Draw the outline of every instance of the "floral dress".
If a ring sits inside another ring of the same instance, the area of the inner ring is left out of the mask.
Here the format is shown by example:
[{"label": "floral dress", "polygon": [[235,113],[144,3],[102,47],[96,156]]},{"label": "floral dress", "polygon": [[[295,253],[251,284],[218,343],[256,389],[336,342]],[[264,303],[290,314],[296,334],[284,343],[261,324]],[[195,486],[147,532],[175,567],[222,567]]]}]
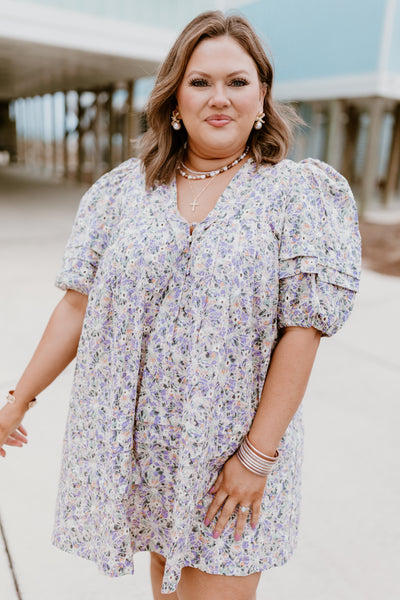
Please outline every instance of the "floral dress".
[{"label": "floral dress", "polygon": [[52,544],[61,549],[95,561],[102,572],[113,577],[134,573],[133,556],[138,551],[154,550],[167,558],[162,593],[175,591],[183,566],[191,566],[212,574],[246,575],[286,563],[295,548],[298,533],[303,437],[301,406],[293,418],[279,445],[280,457],[266,484],[259,523],[254,532],[248,522],[241,541],[234,541],[235,513],[217,540],[203,522],[210,500],[209,490],[227,459],[235,452],[250,427],[258,406],[271,355],[283,326],[315,327],[329,337],[343,325],[352,309],[360,274],[360,242],[356,207],[348,182],[329,165],[309,158],[299,163],[287,160],[257,168],[251,159],[243,164],[206,218],[192,230],[177,210],[176,182],[146,191],[139,162],[132,158],[98,180],[83,197],[55,284],[63,290],[73,289],[89,296],[77,357],[63,448],[63,454]]}]

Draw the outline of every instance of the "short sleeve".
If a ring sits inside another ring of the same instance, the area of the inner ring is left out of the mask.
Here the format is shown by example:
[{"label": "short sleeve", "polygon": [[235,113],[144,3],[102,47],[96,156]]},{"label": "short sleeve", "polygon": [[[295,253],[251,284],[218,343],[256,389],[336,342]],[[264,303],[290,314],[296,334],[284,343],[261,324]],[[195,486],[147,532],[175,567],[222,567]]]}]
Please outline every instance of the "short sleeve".
[{"label": "short sleeve", "polygon": [[64,252],[61,269],[57,275],[55,285],[63,290],[72,289],[88,295],[96,274],[99,262],[110,241],[111,236],[120,215],[121,194],[124,178],[127,172],[132,172],[133,163],[131,159],[100,178],[92,186],[82,197],[68,241]]},{"label": "short sleeve", "polygon": [[279,282],[278,327],[296,326],[314,327],[327,336],[331,336],[341,328],[351,313],[359,286],[361,267],[361,243],[356,206],[352,192],[346,179],[330,166],[316,159],[305,159],[296,165],[291,174],[286,195],[287,201],[280,239],[279,262]]}]

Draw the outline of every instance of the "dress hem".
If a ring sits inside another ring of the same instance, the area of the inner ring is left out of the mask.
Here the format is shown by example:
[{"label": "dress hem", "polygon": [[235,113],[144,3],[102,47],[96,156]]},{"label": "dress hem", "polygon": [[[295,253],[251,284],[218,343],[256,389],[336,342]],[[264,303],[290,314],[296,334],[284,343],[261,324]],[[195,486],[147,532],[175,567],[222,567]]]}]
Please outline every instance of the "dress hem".
[{"label": "dress hem", "polygon": [[[51,542],[52,546],[71,555],[85,559],[95,564],[102,575],[115,579],[116,578],[129,575],[135,575],[135,571],[133,561],[135,554],[142,552],[156,552],[164,558],[168,560],[158,549],[154,549],[149,545],[145,547],[136,548],[133,552],[131,565],[119,569],[118,573],[115,571],[108,571],[104,570],[97,560],[93,557],[87,555],[78,548],[73,546],[69,546],[53,539]],[[283,554],[278,555],[272,564],[270,559],[262,561],[257,567],[251,568],[244,573],[223,573],[212,570],[207,570],[200,568],[198,563],[189,562],[183,564],[180,569],[187,567],[195,568],[205,573],[213,575],[224,575],[242,577],[250,575],[259,572],[264,572],[276,567],[284,566],[293,555],[298,543],[294,543],[293,547]],[[162,584],[161,594],[166,594],[175,592],[177,588],[178,580],[175,585],[172,581],[168,584]]]}]

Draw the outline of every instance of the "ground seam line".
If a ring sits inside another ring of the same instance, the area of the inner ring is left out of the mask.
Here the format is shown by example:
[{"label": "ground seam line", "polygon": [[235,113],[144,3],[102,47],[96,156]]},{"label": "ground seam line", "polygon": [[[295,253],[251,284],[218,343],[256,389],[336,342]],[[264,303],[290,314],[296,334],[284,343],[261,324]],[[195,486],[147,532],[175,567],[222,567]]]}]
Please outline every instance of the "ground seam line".
[{"label": "ground seam line", "polygon": [[3,541],[4,547],[7,557],[14,584],[14,585],[18,600],[23,600],[21,594],[15,572],[10,552],[8,546],[7,541],[2,523],[0,516],[0,534]]}]

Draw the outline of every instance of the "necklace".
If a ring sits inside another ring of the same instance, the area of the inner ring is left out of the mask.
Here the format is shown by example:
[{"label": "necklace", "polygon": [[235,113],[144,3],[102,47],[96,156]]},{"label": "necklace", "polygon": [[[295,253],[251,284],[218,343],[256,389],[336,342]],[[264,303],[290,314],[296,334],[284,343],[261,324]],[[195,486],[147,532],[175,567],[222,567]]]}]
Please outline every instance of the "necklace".
[{"label": "necklace", "polygon": [[193,196],[193,202],[189,205],[192,206],[192,212],[194,212],[195,208],[200,205],[196,202],[202,193],[203,194],[212,182],[214,180],[210,179],[210,180],[202,189],[198,194],[194,195],[194,192],[192,184],[190,180],[188,180],[189,185]]},{"label": "necklace", "polygon": [[178,167],[178,172],[184,177],[189,180],[199,180],[214,177],[222,173],[227,171],[233,167],[237,164],[247,155],[249,151],[249,147],[247,146],[242,154],[230,163],[216,170],[204,172],[195,171],[187,167],[182,161]]}]

